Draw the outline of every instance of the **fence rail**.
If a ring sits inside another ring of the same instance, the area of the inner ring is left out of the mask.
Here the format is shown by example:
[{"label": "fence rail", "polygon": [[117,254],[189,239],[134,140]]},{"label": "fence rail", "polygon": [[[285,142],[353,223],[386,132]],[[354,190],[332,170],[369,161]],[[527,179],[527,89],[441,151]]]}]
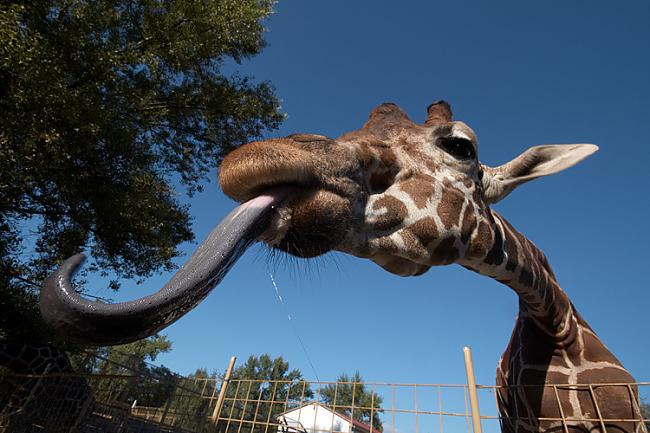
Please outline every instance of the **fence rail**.
[{"label": "fence rail", "polygon": [[[234,360],[223,378],[152,377],[135,374],[108,374],[94,373],[27,375],[0,374],[0,433],[43,432],[63,432],[152,433],[156,432],[245,433],[441,433],[481,432],[498,433],[504,418],[499,415],[496,404],[499,387],[472,384],[446,384],[327,382],[248,379],[232,377]],[[608,422],[633,422],[636,431],[643,432],[650,421],[642,416],[642,406],[637,407],[638,417],[627,419],[606,419],[599,412],[585,420],[565,415],[560,397],[568,392],[584,393],[597,401],[597,394],[611,387],[624,387],[631,392],[635,387],[644,395],[650,394],[650,382],[563,385],[541,384],[557,397],[559,412],[557,417],[525,420],[530,422],[547,421],[557,422],[559,431],[566,431],[573,421],[592,422],[595,430],[605,431]]]}]

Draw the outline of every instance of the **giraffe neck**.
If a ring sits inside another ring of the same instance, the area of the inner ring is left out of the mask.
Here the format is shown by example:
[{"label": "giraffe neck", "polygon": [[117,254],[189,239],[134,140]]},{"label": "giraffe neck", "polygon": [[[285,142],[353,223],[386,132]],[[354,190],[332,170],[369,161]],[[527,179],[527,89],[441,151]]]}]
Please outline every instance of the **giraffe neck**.
[{"label": "giraffe neck", "polygon": [[573,307],[568,297],[559,285],[545,255],[529,240],[515,229],[499,214],[491,210],[493,237],[492,247],[482,260],[467,261],[464,266],[483,275],[488,276],[510,287],[519,297],[519,315],[520,319],[529,318],[537,324],[540,330],[552,338],[556,343],[564,346],[573,343],[575,339],[576,318]]}]

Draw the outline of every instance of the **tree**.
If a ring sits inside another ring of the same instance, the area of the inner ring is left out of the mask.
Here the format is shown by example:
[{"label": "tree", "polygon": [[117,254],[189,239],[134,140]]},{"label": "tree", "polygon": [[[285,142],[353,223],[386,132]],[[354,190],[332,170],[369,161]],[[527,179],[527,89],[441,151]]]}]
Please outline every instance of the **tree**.
[{"label": "tree", "polygon": [[[288,408],[313,397],[313,393],[308,383],[304,382],[301,372],[297,369],[289,370],[289,364],[280,357],[273,359],[267,354],[259,356],[250,356],[246,362],[234,370],[232,377],[233,381],[227,389],[226,400],[220,418],[229,418],[241,421],[242,426],[259,433],[277,429],[272,424],[277,422],[276,417]],[[218,432],[231,432],[238,431],[241,422],[224,422],[220,421],[218,425]]]},{"label": "tree", "polygon": [[152,366],[150,363],[155,361],[160,354],[172,351],[172,343],[166,336],[157,334],[153,336],[131,343],[109,347],[104,347],[97,349],[96,355],[103,360],[97,367],[98,372],[108,374],[112,374],[125,371],[146,373]]},{"label": "tree", "polygon": [[144,278],[156,271],[172,269],[179,243],[192,240],[188,208],[178,203],[173,184],[181,184],[189,194],[201,189],[201,184],[227,151],[280,125],[279,103],[271,86],[236,74],[224,75],[223,66],[258,54],[264,47],[262,20],[271,13],[272,0],[222,0],[217,2],[154,0],[11,0],[0,4],[0,215],[0,336],[17,339],[45,339],[37,318],[36,297],[41,282],[59,261],[83,250],[90,252],[94,260],[88,270],[116,276],[109,286],[117,290],[119,278]]},{"label": "tree", "polygon": [[208,374],[207,369],[200,368],[182,380],[181,385],[176,391],[169,408],[170,413],[174,413],[176,417],[174,426],[184,428],[190,431],[200,431],[200,427],[204,425],[204,423],[208,416],[212,415],[210,404],[212,400],[210,397],[214,397],[217,393],[218,389],[214,389],[221,383],[215,370]]},{"label": "tree", "polygon": [[[155,361],[159,354],[171,351],[173,343],[165,336],[155,335],[148,338],[124,345],[97,348],[93,351],[87,351],[87,356],[77,353],[72,359],[77,362],[79,370],[100,375],[120,375],[131,376],[133,380],[100,382],[95,394],[98,399],[105,400],[109,394],[111,399],[131,403],[136,399],[138,405],[157,407],[163,405],[170,397],[179,379],[171,370],[166,367],[149,364]],[[89,361],[79,363],[82,356]]]},{"label": "tree", "polygon": [[359,371],[356,371],[354,375],[350,377],[345,373],[340,375],[337,379],[337,383],[328,385],[321,390],[321,397],[323,402],[338,412],[351,416],[356,420],[372,426],[376,430],[383,431],[383,426],[378,414],[383,412],[381,405],[383,398],[373,391],[367,391],[363,379]]}]

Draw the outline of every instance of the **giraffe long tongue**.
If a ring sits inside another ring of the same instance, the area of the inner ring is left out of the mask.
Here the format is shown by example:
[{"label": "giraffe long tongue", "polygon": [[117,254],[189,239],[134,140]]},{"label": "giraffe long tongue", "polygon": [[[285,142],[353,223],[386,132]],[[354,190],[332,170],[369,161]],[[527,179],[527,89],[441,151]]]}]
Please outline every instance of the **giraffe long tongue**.
[{"label": "giraffe long tongue", "polygon": [[80,296],[71,285],[70,278],[85,259],[85,255],[79,254],[68,259],[44,281],[40,297],[40,311],[47,324],[64,336],[95,345],[111,345],[128,343],[154,334],[172,323],[198,305],[225,276],[231,267],[254,241],[268,226],[273,209],[290,192],[290,188],[275,188],[238,206],[211,232],[187,261],[164,287],[155,293],[133,301],[111,304],[88,300]]}]

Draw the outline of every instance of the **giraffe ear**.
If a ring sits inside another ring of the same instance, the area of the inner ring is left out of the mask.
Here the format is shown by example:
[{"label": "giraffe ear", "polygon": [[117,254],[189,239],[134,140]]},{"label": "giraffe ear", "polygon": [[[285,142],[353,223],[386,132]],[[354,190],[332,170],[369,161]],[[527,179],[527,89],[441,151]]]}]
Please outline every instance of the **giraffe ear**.
[{"label": "giraffe ear", "polygon": [[496,203],[505,197],[518,186],[536,178],[553,174],[571,167],[597,151],[599,146],[592,144],[572,144],[568,145],[544,145],[531,147],[520,155],[506,164],[496,167],[482,166],[483,173],[482,178],[484,199],[487,204]]}]

